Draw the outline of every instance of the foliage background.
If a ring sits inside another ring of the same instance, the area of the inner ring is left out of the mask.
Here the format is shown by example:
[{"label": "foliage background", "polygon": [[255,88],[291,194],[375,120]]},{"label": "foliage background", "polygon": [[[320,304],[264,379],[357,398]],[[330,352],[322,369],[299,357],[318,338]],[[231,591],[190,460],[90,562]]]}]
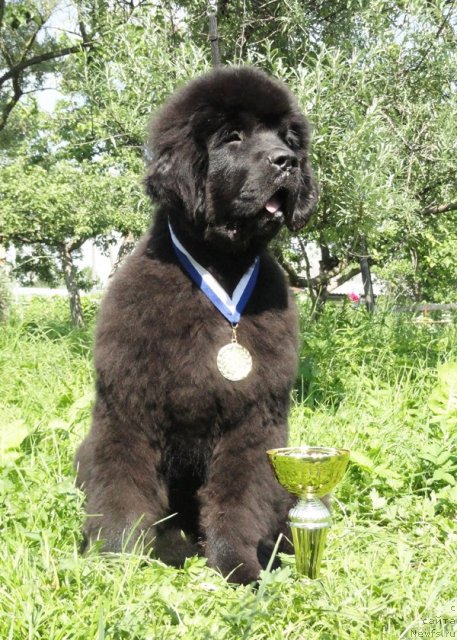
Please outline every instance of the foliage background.
[{"label": "foliage background", "polygon": [[[457,268],[454,253],[457,242],[456,147],[457,131],[456,86],[457,50],[455,7],[449,0],[427,0],[315,3],[298,0],[276,1],[224,0],[216,4],[223,61],[228,64],[256,64],[286,81],[298,97],[314,128],[313,163],[321,185],[321,198],[315,218],[297,245],[285,234],[273,247],[294,284],[306,287],[315,302],[352,275],[361,255],[366,254],[395,297],[412,301],[456,302]],[[0,20],[0,107],[2,111],[0,169],[0,241],[20,247],[33,245],[36,259],[19,261],[14,274],[37,272],[43,279],[53,271],[64,275],[63,246],[73,254],[86,238],[95,238],[102,246],[111,241],[113,231],[136,237],[146,228],[151,211],[140,186],[144,160],[144,142],[151,113],[177,85],[210,67],[207,3],[199,0],[168,3],[73,0],[63,18],[56,0],[28,0],[22,3],[1,2]],[[56,75],[62,96],[54,113],[42,113],[36,104],[36,90],[46,85],[50,70]],[[322,252],[318,277],[306,273],[308,242],[315,241]]]}]

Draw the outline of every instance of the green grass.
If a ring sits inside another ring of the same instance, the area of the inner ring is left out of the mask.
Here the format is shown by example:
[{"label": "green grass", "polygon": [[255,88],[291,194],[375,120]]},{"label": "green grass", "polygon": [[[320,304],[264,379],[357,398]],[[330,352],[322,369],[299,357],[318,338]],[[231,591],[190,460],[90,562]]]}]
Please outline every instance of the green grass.
[{"label": "green grass", "polygon": [[[0,460],[0,638],[13,640],[168,639],[347,639],[441,637],[457,636],[457,490],[455,481],[457,465],[457,366],[457,350],[456,328],[412,325],[409,318],[380,312],[372,319],[348,307],[327,309],[318,324],[310,325],[304,310],[301,374],[291,411],[291,442],[345,446],[358,453],[361,464],[353,464],[336,492],[334,525],[330,532],[321,579],[313,582],[295,575],[292,559],[286,556],[282,570],[263,573],[259,589],[231,586],[201,559],[190,558],[183,570],[176,570],[143,555],[78,555],[83,497],[73,484],[72,457],[89,425],[93,378],[91,359],[92,326],[86,331],[73,331],[68,327],[64,302],[37,301],[15,310],[8,325],[0,327],[0,433],[3,451]],[[89,315],[94,316],[94,306],[87,302]]]}]

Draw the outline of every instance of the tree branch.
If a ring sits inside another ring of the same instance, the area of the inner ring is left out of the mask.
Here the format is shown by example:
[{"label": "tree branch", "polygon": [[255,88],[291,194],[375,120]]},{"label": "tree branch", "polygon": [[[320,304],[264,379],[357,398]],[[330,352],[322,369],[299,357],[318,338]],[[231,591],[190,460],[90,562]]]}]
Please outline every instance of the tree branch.
[{"label": "tree branch", "polygon": [[[330,283],[335,282],[335,278],[341,274],[349,265],[348,260],[340,260],[334,267],[330,269],[322,269],[318,276],[311,279],[311,284],[315,287],[328,286]],[[347,280],[341,279],[341,284]],[[361,270],[357,267],[357,273]],[[354,273],[350,276],[353,277]]]},{"label": "tree branch", "polygon": [[285,258],[282,251],[275,252],[275,256],[278,260],[279,263],[286,273],[288,277],[290,284],[295,287],[302,288],[306,288],[308,285],[308,279],[304,277],[298,275],[292,266]]},{"label": "tree branch", "polygon": [[310,282],[311,278],[311,266],[309,258],[306,249],[306,245],[302,237],[299,235],[299,242],[302,253],[305,263],[306,276],[307,280],[308,290],[310,297],[314,305],[316,300],[316,296],[312,286]]},{"label": "tree branch", "polygon": [[[453,11],[454,0],[451,3],[449,10],[445,17],[443,19],[434,37],[434,40],[437,40],[441,34],[447,23],[450,19]],[[426,50],[416,65],[408,71],[415,73],[422,65],[426,59],[430,52],[433,46],[433,43],[431,43]]]},{"label": "tree branch", "polygon": [[6,125],[9,116],[14,107],[19,101],[23,93],[22,89],[17,78],[13,78],[13,94],[4,107],[1,112],[0,117],[0,131],[2,131]]},{"label": "tree branch", "polygon": [[457,210],[457,201],[446,204],[438,205],[435,204],[429,205],[420,211],[420,215],[432,215],[444,213],[451,211]]},{"label": "tree branch", "polygon": [[328,288],[329,292],[333,291],[346,282],[352,279],[352,278],[360,273],[360,267],[353,267],[347,272],[343,274],[343,273],[334,278],[330,280]]},{"label": "tree branch", "polygon": [[17,64],[21,64],[24,60],[26,55],[31,49],[35,41],[37,36],[43,25],[45,21],[40,14],[40,20],[38,24],[36,29],[31,34],[28,40],[25,44],[24,50],[23,51]]},{"label": "tree branch", "polygon": [[20,72],[30,67],[46,61],[64,57],[70,54],[79,52],[82,48],[90,46],[91,42],[82,42],[82,43],[71,47],[67,47],[56,51],[51,51],[34,56],[26,60],[20,62],[7,71],[4,75],[0,77],[0,87],[7,81],[13,78],[17,78]]},{"label": "tree branch", "polygon": [[78,237],[80,238],[75,238],[70,240],[66,243],[64,245],[66,250],[70,252],[70,253],[81,248],[81,247],[87,239],[88,238],[84,238]]},{"label": "tree branch", "polygon": [[12,244],[16,243],[28,245],[43,244],[49,247],[61,249],[62,248],[70,252],[80,249],[86,240],[90,239],[90,237],[77,237],[66,242],[52,237],[29,237],[20,232],[15,232],[10,234],[0,235],[0,244],[12,243]]},{"label": "tree branch", "polygon": [[0,236],[0,244],[13,243],[17,242],[23,244],[30,244],[28,245],[37,244],[48,244],[48,239],[44,238],[37,239],[37,238],[32,239],[23,235],[22,233],[11,233],[11,234]]},{"label": "tree branch", "polygon": [[394,133],[398,136],[405,146],[411,153],[415,152],[414,146],[404,137],[402,133],[397,127],[393,121],[385,110],[381,110],[382,115],[385,117]]},{"label": "tree branch", "polygon": [[307,277],[300,276],[293,267],[287,260],[281,250],[275,251],[275,256],[286,273],[292,286],[300,288],[307,288],[312,299],[316,299],[316,291],[323,288],[332,291],[340,286],[352,278],[360,272],[360,266],[352,266],[348,271],[344,272],[348,268],[350,264],[348,260],[341,260],[332,268],[328,270],[321,270],[320,274],[314,277],[310,277],[310,267],[308,257],[302,245],[302,250],[305,262]]}]

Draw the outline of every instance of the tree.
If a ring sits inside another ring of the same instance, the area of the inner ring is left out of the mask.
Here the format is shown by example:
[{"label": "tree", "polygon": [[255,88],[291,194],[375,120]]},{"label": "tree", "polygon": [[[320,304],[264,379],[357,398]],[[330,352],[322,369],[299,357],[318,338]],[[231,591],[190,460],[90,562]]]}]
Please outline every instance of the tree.
[{"label": "tree", "polygon": [[[114,240],[113,230],[135,229],[138,234],[141,217],[134,213],[132,205],[135,199],[139,208],[143,206],[138,181],[129,173],[114,172],[113,166],[106,166],[103,162],[95,163],[82,162],[76,163],[66,160],[57,161],[48,167],[27,163],[22,158],[0,169],[0,197],[2,204],[0,211],[1,242],[18,246],[41,246],[57,258],[69,295],[72,324],[82,327],[83,321],[78,282],[78,270],[75,264],[75,257],[86,240],[95,238],[100,246],[106,246]],[[143,216],[143,228],[147,216]]]}]

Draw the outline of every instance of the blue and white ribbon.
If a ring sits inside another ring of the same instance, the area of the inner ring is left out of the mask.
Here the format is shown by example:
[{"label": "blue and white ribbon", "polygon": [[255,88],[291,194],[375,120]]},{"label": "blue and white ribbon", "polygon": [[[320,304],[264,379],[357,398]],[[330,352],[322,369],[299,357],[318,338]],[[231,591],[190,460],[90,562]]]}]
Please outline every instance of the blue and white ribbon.
[{"label": "blue and white ribbon", "polygon": [[258,256],[239,281],[231,297],[227,293],[212,275],[190,255],[180,242],[174,233],[169,222],[169,227],[172,241],[177,258],[185,270],[194,282],[231,324],[235,324],[239,322],[242,313],[254,289],[258,276],[260,261]]}]

